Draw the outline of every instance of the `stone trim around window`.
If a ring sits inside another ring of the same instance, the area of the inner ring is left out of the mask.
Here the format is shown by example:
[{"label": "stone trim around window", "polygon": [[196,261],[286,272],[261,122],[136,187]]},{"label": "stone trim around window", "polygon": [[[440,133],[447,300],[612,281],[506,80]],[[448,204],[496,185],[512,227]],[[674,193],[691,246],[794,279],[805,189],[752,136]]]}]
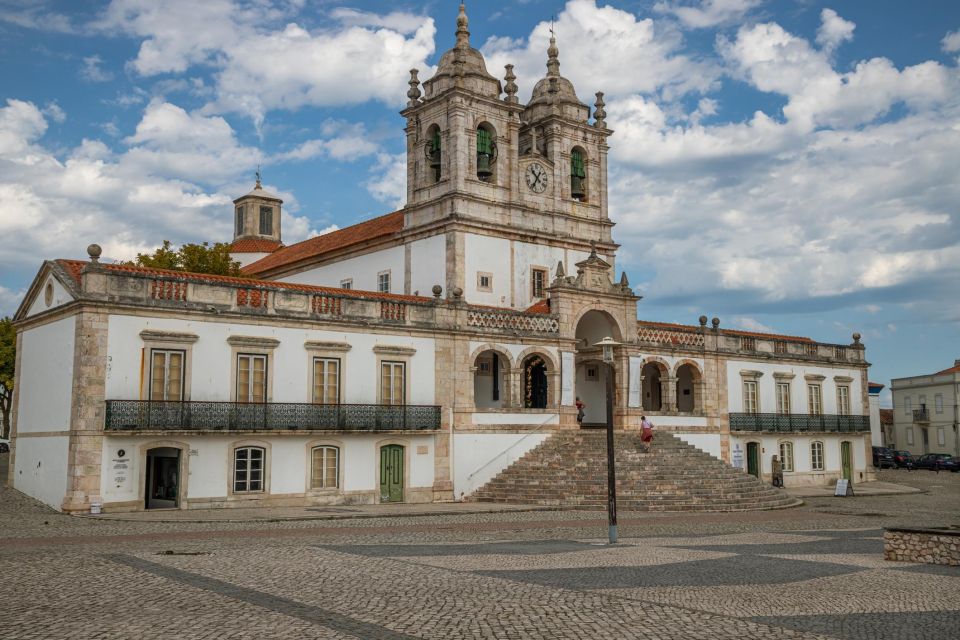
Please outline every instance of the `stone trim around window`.
[{"label": "stone trim around window", "polygon": [[144,342],[154,342],[175,343],[179,345],[196,343],[199,339],[198,335],[192,333],[152,330],[142,330],[139,335]]},{"label": "stone trim around window", "polygon": [[740,373],[741,378],[746,379],[757,381],[765,374],[761,371],[751,370],[741,370]]},{"label": "stone trim around window", "polygon": [[[272,444],[267,440],[254,440],[250,439],[231,442],[227,448],[228,461],[227,462],[228,474],[227,499],[240,500],[260,500],[269,497],[271,490]],[[235,466],[236,460],[235,453],[237,449],[250,447],[264,449],[262,492],[234,492]]]},{"label": "stone trim around window", "polygon": [[231,336],[227,338],[227,343],[235,347],[239,347],[268,350],[272,350],[279,346],[280,342],[278,339],[253,336]]},{"label": "stone trim around window", "polygon": [[307,371],[308,377],[305,402],[314,403],[315,370],[314,361],[318,358],[338,360],[338,402],[342,404],[346,402],[345,394],[346,392],[345,375],[347,367],[345,354],[351,350],[352,346],[346,343],[337,342],[307,341],[303,344],[307,354]]},{"label": "stone trim around window", "polygon": [[853,382],[853,378],[849,376],[835,376],[834,375],[833,380],[838,383],[849,383]]},{"label": "stone trim around window", "polygon": [[182,401],[189,401],[191,396],[192,366],[192,348],[199,338],[196,334],[153,330],[144,330],[139,334],[143,342],[141,362],[142,372],[141,370],[140,400],[149,399],[151,378],[152,354],[153,350],[182,351],[184,359],[182,377]]},{"label": "stone trim around window", "polygon": [[779,381],[788,381],[792,380],[797,376],[793,373],[783,372],[774,372],[773,375],[774,378]]},{"label": "stone trim around window", "polygon": [[823,375],[817,374],[806,374],[804,377],[807,382],[816,383],[824,381],[827,378]]},{"label": "stone trim around window", "polygon": [[239,363],[237,358],[242,355],[266,356],[266,379],[265,399],[267,403],[273,402],[272,388],[274,379],[275,363],[274,351],[281,342],[277,339],[241,336],[232,336],[226,340],[231,346],[230,381],[230,401],[237,402],[237,379]]},{"label": "stone trim around window", "polygon": [[342,342],[310,341],[306,341],[304,344],[304,348],[308,351],[345,353],[351,350],[353,346],[348,343]]},{"label": "stone trim around window", "polygon": [[[312,496],[337,495],[343,493],[344,489],[344,464],[346,447],[344,441],[326,438],[308,441],[305,446],[306,464],[305,491],[307,496]],[[332,447],[338,449],[338,454],[337,487],[317,488],[312,487],[313,448],[314,449],[319,447]]]},{"label": "stone trim around window", "polygon": [[400,358],[409,358],[416,354],[417,350],[416,348],[403,346],[381,345],[375,345],[372,350],[375,354],[389,356]]}]

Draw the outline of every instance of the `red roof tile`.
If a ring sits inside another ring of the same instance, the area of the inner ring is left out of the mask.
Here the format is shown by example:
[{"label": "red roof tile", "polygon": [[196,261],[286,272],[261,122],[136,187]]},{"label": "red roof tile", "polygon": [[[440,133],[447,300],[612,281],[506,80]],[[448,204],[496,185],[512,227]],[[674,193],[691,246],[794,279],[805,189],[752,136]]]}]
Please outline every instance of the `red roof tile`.
[{"label": "red roof tile", "polygon": [[[209,282],[221,284],[291,290],[309,293],[321,293],[360,298],[377,299],[402,302],[432,302],[433,298],[348,289],[314,286],[259,279],[195,273],[118,264],[101,263],[108,271],[162,277],[174,277],[193,282]],[[82,269],[90,263],[85,261],[60,259],[56,260],[80,285]]]},{"label": "red roof tile", "polygon": [[550,314],[551,310],[550,306],[549,299],[544,299],[537,302],[525,310],[525,313],[529,313]]},{"label": "red roof tile", "polygon": [[[787,340],[814,343],[812,339],[805,337],[784,335],[753,332],[729,329],[722,329],[724,334],[773,339]],[[689,325],[641,320],[637,323],[642,325],[666,328],[689,332],[698,331],[699,327]]]},{"label": "red roof tile", "polygon": [[956,365],[956,366],[940,371],[932,375],[937,375],[955,373],[960,373],[960,365]]},{"label": "red roof tile", "polygon": [[282,247],[282,243],[277,241],[259,238],[248,238],[238,240],[232,243],[231,248],[231,253],[271,253]]},{"label": "red roof tile", "polygon": [[881,424],[893,424],[894,420],[894,409],[879,409],[879,416]]},{"label": "red roof tile", "polygon": [[325,253],[396,233],[402,230],[404,217],[401,210],[336,231],[319,236],[279,249],[271,254],[243,268],[244,273],[252,275],[261,274],[282,267],[320,256]]}]

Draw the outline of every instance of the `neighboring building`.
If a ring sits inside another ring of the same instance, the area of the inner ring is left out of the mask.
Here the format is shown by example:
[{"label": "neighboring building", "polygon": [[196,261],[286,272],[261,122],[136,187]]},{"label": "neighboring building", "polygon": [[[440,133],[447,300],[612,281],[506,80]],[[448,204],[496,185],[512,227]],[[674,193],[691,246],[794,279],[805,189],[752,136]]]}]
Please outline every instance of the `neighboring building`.
[{"label": "neighboring building", "polygon": [[894,440],[897,449],[908,450],[915,455],[930,453],[946,453],[960,457],[960,439],[958,435],[958,406],[960,402],[960,359],[956,359],[954,366],[933,374],[895,379],[891,383],[893,402]]},{"label": "neighboring building", "polygon": [[884,446],[884,434],[880,414],[880,401],[879,397],[884,385],[879,383],[868,382],[870,427],[872,446]]},{"label": "neighboring building", "polygon": [[896,449],[896,442],[894,426],[894,413],[893,409],[879,409],[879,418],[884,445],[883,446]]},{"label": "neighboring building", "polygon": [[[586,402],[585,428],[606,423],[609,379],[616,427],[636,430],[642,416],[718,458],[768,480],[772,455],[783,457],[786,485],[871,479],[867,364],[859,333],[849,345],[724,329],[703,315],[695,327],[638,320],[636,294],[614,271],[616,252],[607,211],[607,130],[601,93],[592,114],[559,71],[559,51],[552,40],[545,74],[527,105],[519,104],[511,66],[503,89],[469,41],[466,14],[460,12],[456,47],[445,53],[423,93],[413,71],[405,116],[408,145],[408,204],[403,210],[290,246],[280,247],[280,200],[258,188],[236,201],[236,242],[279,243],[245,266],[243,279],[99,263],[99,246],[90,246],[88,260],[45,261],[17,314],[18,356],[11,480],[16,488],[62,510],[82,513],[99,501],[106,510],[395,501],[434,501],[469,495],[556,431],[578,429],[575,398]],[[598,343],[608,336],[617,342],[612,366],[603,363]]]}]

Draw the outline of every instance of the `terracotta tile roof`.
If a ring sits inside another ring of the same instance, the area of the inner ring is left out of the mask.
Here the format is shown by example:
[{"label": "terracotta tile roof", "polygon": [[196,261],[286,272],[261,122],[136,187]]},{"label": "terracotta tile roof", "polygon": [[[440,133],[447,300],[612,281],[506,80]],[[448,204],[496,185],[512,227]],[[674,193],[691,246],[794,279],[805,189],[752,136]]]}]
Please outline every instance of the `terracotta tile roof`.
[{"label": "terracotta tile roof", "polygon": [[272,240],[257,238],[239,239],[231,244],[231,253],[271,253],[282,247],[282,243]]},{"label": "terracotta tile roof", "polygon": [[932,375],[937,375],[955,373],[960,373],[960,365],[956,365],[952,367],[938,372]]},{"label": "terracotta tile roof", "polygon": [[[729,335],[736,335],[750,337],[796,341],[814,343],[815,341],[806,337],[753,332],[721,328],[722,333]],[[693,332],[698,331],[700,327],[672,323],[658,322],[642,320],[638,320],[638,324],[646,326],[661,327],[680,331]]]},{"label": "terracotta tile roof", "polygon": [[255,275],[316,257],[333,250],[347,247],[399,232],[403,227],[403,211],[398,211],[383,216],[281,248],[269,255],[243,268],[243,273]]},{"label": "terracotta tile roof", "polygon": [[[373,299],[401,302],[432,302],[433,298],[348,289],[314,286],[259,279],[194,273],[117,264],[102,263],[108,271],[162,277],[174,277],[193,282],[208,282],[222,284],[298,291],[308,293],[317,293],[339,295],[346,297]],[[80,284],[82,269],[89,263],[81,260],[72,260],[60,259],[55,261],[61,266]]]},{"label": "terracotta tile roof", "polygon": [[525,313],[529,313],[550,314],[551,310],[550,306],[549,299],[544,299],[537,302],[525,310]]},{"label": "terracotta tile roof", "polygon": [[879,409],[879,416],[881,424],[893,424],[894,420],[894,409]]}]

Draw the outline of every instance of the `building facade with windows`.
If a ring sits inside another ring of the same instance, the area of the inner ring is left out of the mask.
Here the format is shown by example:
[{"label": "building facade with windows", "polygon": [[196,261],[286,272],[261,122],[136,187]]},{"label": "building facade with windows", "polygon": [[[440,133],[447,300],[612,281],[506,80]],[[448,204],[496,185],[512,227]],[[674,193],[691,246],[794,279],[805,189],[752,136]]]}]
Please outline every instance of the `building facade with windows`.
[{"label": "building facade with windows", "polygon": [[887,446],[900,450],[907,450],[916,455],[931,453],[944,453],[960,457],[960,439],[958,435],[958,406],[960,402],[960,359],[956,359],[953,366],[933,374],[894,379],[890,382],[893,402],[893,440]]},{"label": "building facade with windows", "polygon": [[[99,502],[105,510],[448,500],[468,497],[518,458],[557,432],[578,428],[576,398],[586,403],[583,428],[603,426],[610,407],[617,429],[637,429],[642,415],[711,455],[768,480],[772,455],[783,457],[786,485],[870,477],[867,361],[858,334],[849,345],[724,329],[717,318],[687,326],[641,320],[626,275],[616,278],[612,222],[607,215],[607,138],[602,92],[592,109],[579,101],[571,83],[561,75],[555,40],[547,53],[547,72],[522,105],[510,65],[503,83],[488,73],[482,54],[470,46],[466,12],[460,11],[454,48],[442,56],[435,75],[422,83],[412,71],[406,110],[408,204],[402,210],[286,247],[280,241],[281,200],[257,186],[235,202],[235,256],[244,260],[244,278],[228,278],[102,263],[95,244],[86,260],[45,261],[16,316],[18,353],[11,477],[14,487],[64,511],[82,512]],[[617,343],[612,364],[603,360],[598,344],[607,337]]]}]

